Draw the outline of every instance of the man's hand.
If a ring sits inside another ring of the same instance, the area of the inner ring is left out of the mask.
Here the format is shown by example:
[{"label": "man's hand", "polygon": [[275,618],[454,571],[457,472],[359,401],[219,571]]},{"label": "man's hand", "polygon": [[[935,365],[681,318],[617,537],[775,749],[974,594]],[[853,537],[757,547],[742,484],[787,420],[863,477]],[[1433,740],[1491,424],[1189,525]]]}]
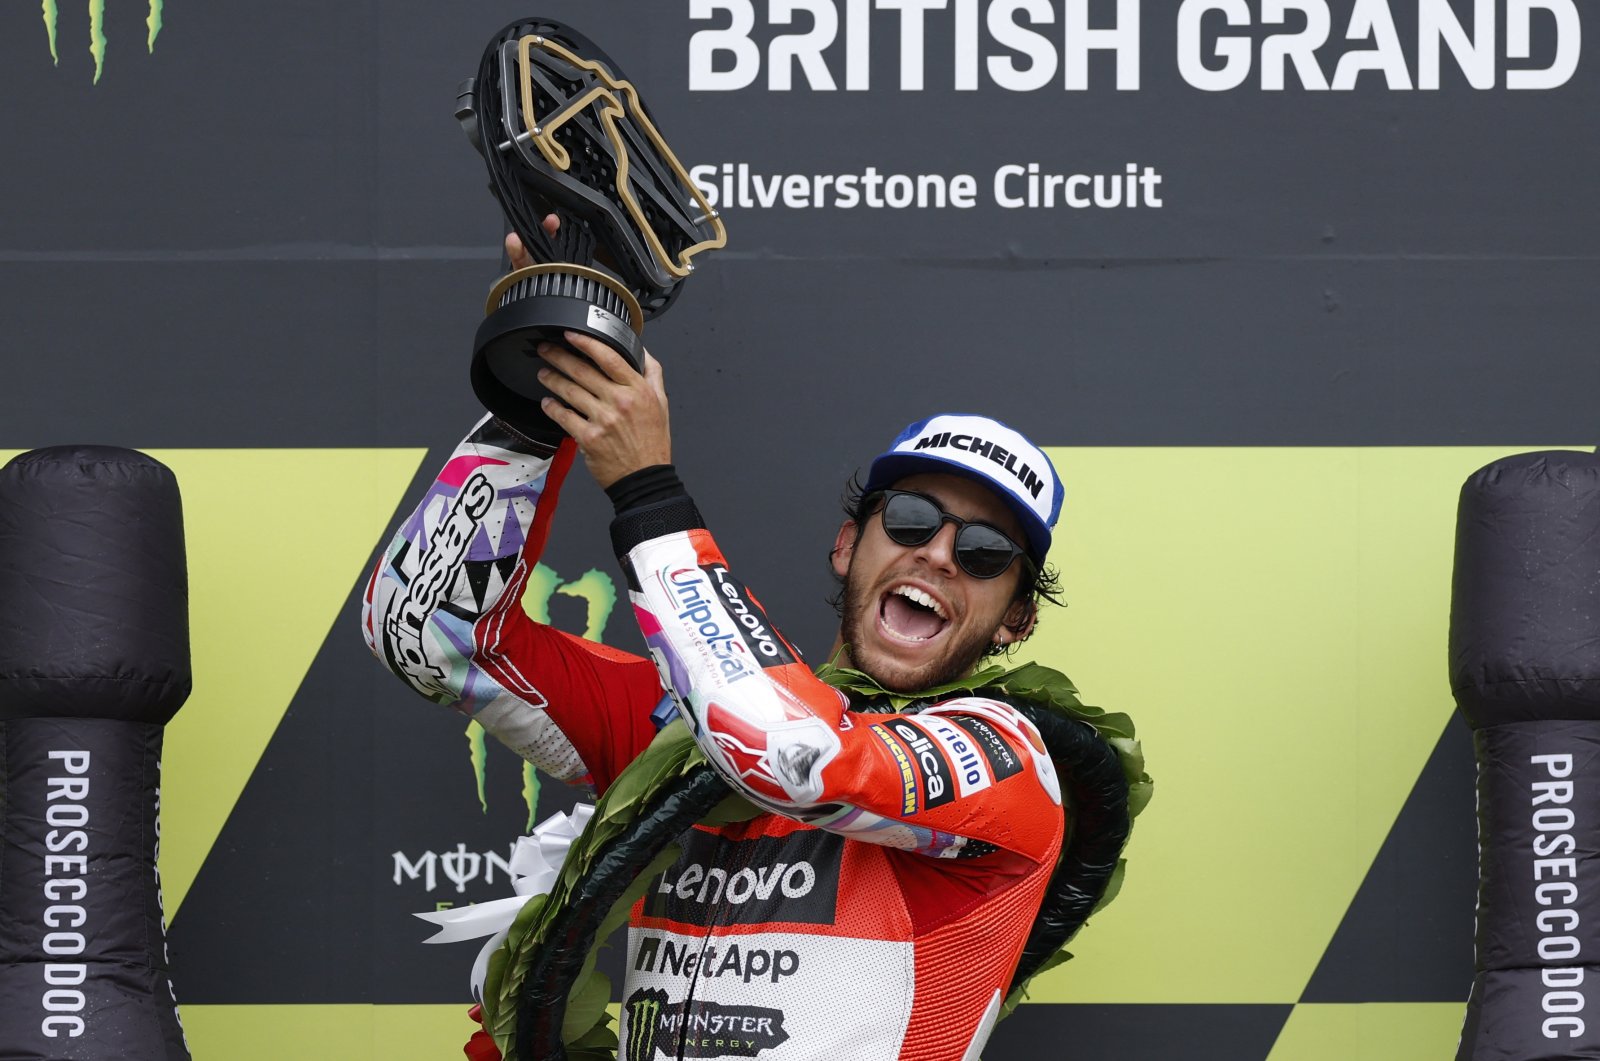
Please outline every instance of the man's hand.
[{"label": "man's hand", "polygon": [[636,470],[672,462],[668,407],[661,366],[646,350],[642,374],[635,371],[619,353],[596,339],[571,331],[565,333],[566,341],[584,357],[554,343],[541,343],[537,351],[549,366],[540,370],[538,380],[557,397],[543,399],[542,410],[576,441],[595,480],[604,488]]},{"label": "man's hand", "polygon": [[534,264],[532,257],[524,246],[518,234],[514,231],[507,234],[504,247],[512,271],[527,267]]},{"label": "man's hand", "polygon": [[[661,366],[646,350],[642,376],[620,355],[600,341],[578,333],[565,332],[566,342],[585,356],[580,357],[559,344],[541,343],[537,351],[550,367],[539,370],[539,381],[557,397],[542,400],[543,411],[577,441],[591,474],[603,488],[638,469],[672,462],[668,410]],[[504,247],[513,270],[535,264],[517,233],[507,234]],[[552,213],[541,221],[546,232],[553,237],[559,229],[560,219]]]},{"label": "man's hand", "polygon": [[[522,242],[518,233],[514,230],[505,236],[504,249],[512,271],[534,265],[534,261]],[[560,227],[560,220],[558,215],[551,213],[543,218],[541,224],[548,236],[555,237]]]}]

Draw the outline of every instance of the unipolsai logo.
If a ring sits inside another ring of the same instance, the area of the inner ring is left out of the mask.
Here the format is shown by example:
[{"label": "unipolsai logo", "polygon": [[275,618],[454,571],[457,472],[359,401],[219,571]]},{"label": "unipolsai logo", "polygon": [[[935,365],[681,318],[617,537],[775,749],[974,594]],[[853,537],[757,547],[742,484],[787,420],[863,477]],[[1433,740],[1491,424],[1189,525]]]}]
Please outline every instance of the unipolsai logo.
[{"label": "unipolsai logo", "polygon": [[[617,600],[617,589],[611,577],[593,568],[574,580],[566,581],[554,570],[541,562],[529,575],[522,600],[523,608],[535,622],[551,625],[551,603],[558,598],[568,598],[581,603],[585,609],[582,637],[592,641],[600,642]],[[485,731],[477,722],[470,722],[466,731],[470,759],[476,782],[478,799],[483,812],[487,814],[488,743]],[[539,789],[539,780],[533,763],[522,762],[522,796],[527,809],[527,828],[531,830],[536,822]]]},{"label": "unipolsai logo", "polygon": [[[98,84],[103,72],[108,46],[108,39],[105,28],[106,0],[88,0],[88,26],[89,50],[94,62],[94,83]],[[54,65],[60,65],[58,45],[61,19],[59,0],[42,0],[42,15],[50,53]],[[154,45],[163,25],[163,0],[148,0],[146,51],[153,55]]]}]

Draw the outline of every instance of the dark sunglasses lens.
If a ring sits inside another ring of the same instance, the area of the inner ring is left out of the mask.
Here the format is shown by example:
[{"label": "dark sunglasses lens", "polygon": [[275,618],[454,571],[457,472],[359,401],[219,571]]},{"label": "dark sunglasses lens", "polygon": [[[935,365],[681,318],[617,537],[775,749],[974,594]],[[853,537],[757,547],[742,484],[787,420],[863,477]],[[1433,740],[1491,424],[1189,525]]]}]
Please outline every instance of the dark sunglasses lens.
[{"label": "dark sunglasses lens", "polygon": [[907,494],[897,494],[889,497],[882,514],[882,521],[885,532],[892,540],[901,545],[912,546],[924,544],[936,534],[942,524],[942,516],[938,509],[928,500],[919,496]]},{"label": "dark sunglasses lens", "polygon": [[[970,576],[984,579],[996,577],[1004,572],[1020,551],[1004,534],[989,526],[976,523],[961,525],[956,538],[956,561]],[[902,546],[920,546],[932,539],[942,526],[946,515],[931,500],[916,494],[889,494],[882,512],[882,525],[889,538]]]},{"label": "dark sunglasses lens", "polygon": [[963,527],[957,537],[956,548],[957,560],[968,573],[977,578],[989,578],[996,577],[1007,569],[1017,552],[1009,540],[997,531],[981,525],[970,524]]}]

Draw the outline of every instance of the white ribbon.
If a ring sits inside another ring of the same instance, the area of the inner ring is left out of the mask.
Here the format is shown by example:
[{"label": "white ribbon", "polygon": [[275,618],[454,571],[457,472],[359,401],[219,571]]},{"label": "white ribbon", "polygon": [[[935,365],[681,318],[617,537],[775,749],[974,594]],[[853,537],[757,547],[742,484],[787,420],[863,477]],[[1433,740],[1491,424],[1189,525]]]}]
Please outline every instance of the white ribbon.
[{"label": "white ribbon", "polygon": [[594,813],[593,805],[579,803],[571,812],[558,812],[537,825],[532,833],[518,838],[509,861],[515,895],[502,899],[455,908],[419,913],[412,915],[438,926],[438,932],[423,942],[435,944],[490,937],[478,955],[470,975],[473,998],[480,1003],[489,957],[506,938],[509,928],[524,905],[532,896],[548,894],[555,884],[567,853]]}]

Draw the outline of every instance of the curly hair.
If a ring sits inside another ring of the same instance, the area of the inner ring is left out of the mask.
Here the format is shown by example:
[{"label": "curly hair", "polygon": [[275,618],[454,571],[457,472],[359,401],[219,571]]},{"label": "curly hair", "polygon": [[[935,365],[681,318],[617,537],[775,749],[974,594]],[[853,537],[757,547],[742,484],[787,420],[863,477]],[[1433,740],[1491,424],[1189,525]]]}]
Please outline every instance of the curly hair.
[{"label": "curly hair", "polygon": [[[1031,580],[1020,579],[1012,602],[1026,602],[1035,617],[1034,631],[1037,627],[1038,604],[1042,599],[1065,608],[1062,597],[1059,572],[1053,567],[1024,555],[1033,576]],[[872,500],[876,494],[865,491],[858,473],[846,483],[841,502],[844,513],[855,525],[855,533],[857,542],[865,528],[867,521],[876,511]],[[843,617],[845,579],[834,573],[836,588],[826,600],[839,616]],[[980,658],[986,658],[1009,651],[1025,640],[1016,626],[1007,623],[1007,628],[1019,637],[1004,646],[991,644]]]}]

